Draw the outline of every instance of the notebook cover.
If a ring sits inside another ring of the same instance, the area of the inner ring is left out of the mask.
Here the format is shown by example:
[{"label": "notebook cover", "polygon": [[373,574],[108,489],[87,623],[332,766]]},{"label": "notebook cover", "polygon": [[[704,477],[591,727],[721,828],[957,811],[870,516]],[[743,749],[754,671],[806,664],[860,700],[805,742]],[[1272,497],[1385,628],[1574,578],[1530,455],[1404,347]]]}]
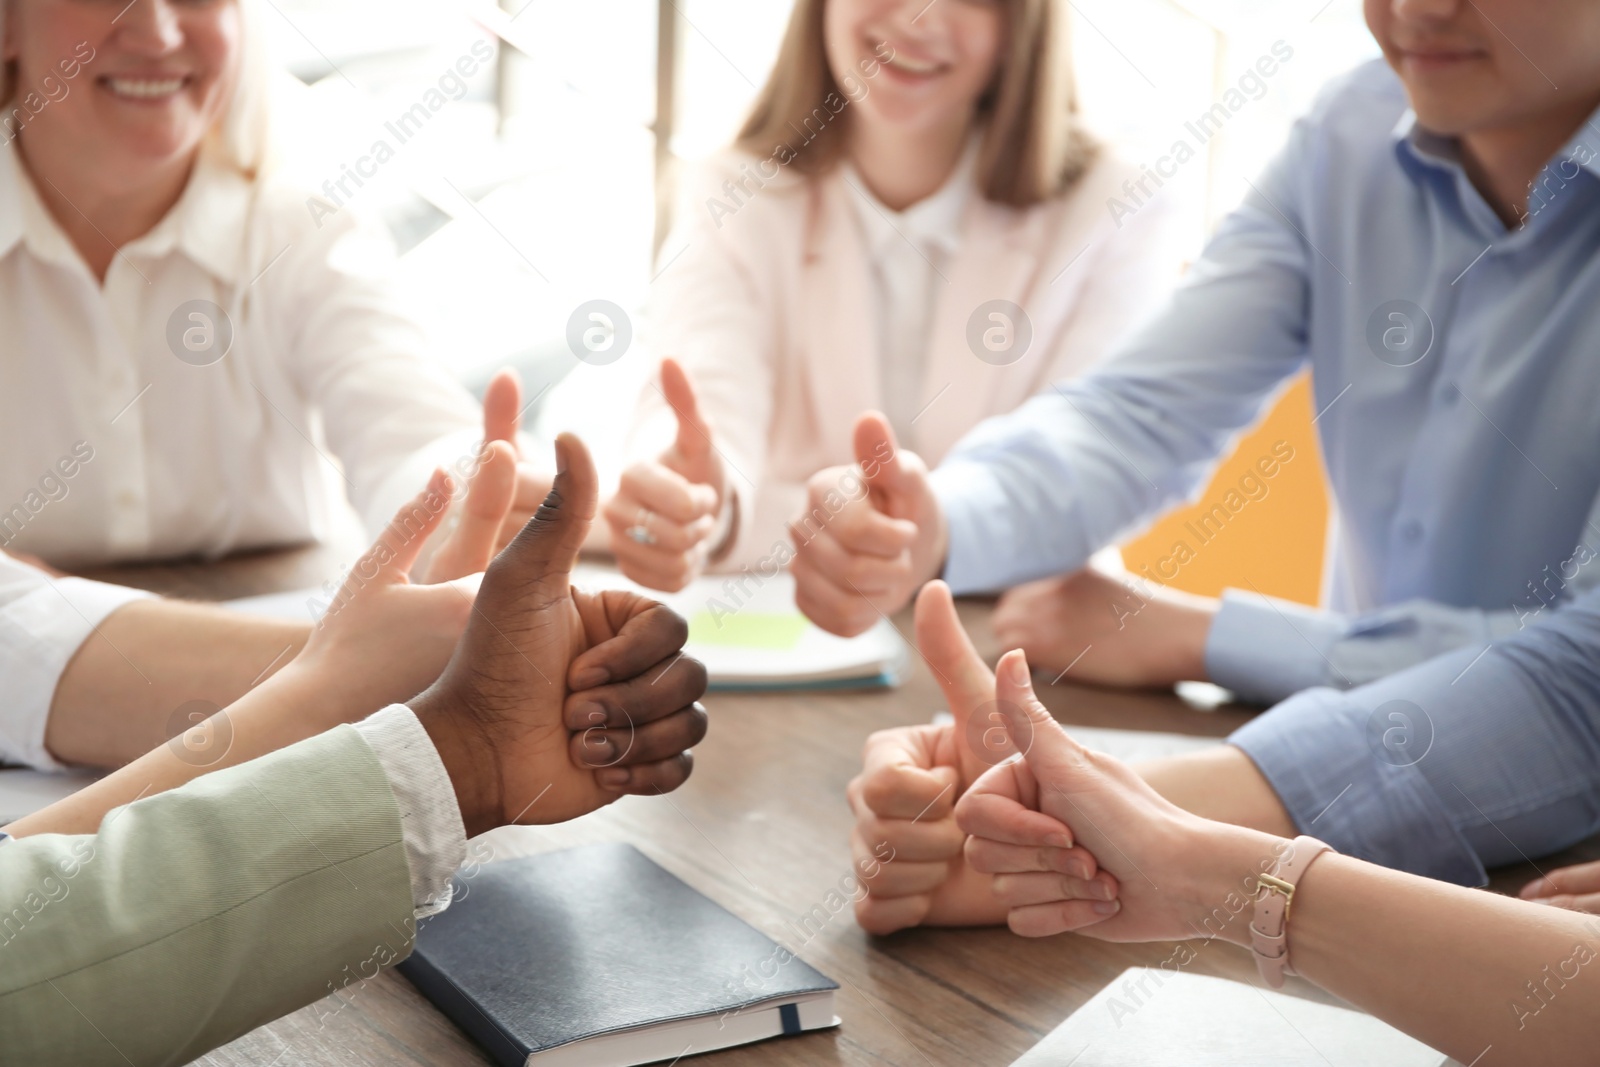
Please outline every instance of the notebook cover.
[{"label": "notebook cover", "polygon": [[528,1054],[597,1035],[686,1018],[717,1015],[768,1002],[838,988],[837,984],[779,947],[771,939],[673,876],[628,844],[601,844],[484,865],[471,878],[455,878],[456,901],[445,911],[420,922],[415,952],[397,968],[426,996],[506,1067],[522,1067]]}]

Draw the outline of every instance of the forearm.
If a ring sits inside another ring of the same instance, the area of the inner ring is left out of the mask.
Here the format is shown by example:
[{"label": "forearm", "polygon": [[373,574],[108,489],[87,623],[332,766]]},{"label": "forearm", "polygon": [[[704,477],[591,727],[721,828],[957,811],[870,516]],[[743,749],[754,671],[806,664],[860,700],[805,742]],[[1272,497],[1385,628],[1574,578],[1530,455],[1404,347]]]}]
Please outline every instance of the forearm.
[{"label": "forearm", "polygon": [[0,1027],[6,1062],[77,1065],[184,1062],[403,957],[410,951],[413,905],[400,814],[378,759],[353,731],[341,731],[113,814],[94,836],[23,839],[0,848],[0,909],[14,920],[0,932]]},{"label": "forearm", "polygon": [[1592,1064],[1600,1039],[1600,978],[1595,960],[1600,948],[1600,922],[1585,917],[1389,870],[1343,856],[1325,855],[1310,867],[1296,892],[1289,929],[1293,966],[1302,976],[1466,1064]]},{"label": "forearm", "polygon": [[310,633],[310,622],[250,617],[211,606],[164,600],[132,602],[109,616],[76,652],[57,685],[44,735],[49,753],[63,763],[116,768],[163,743],[188,710],[225,708],[286,664],[302,649]]},{"label": "forearm", "polygon": [[1134,769],[1163,797],[1182,808],[1205,818],[1283,837],[1294,837],[1296,829],[1284,804],[1249,756],[1231,745],[1222,745],[1213,750],[1135,764]]},{"label": "forearm", "polygon": [[78,834],[93,833],[107,814],[123,804],[178,788],[203,775],[272,753],[378,709],[364,706],[357,695],[319,680],[313,673],[293,665],[246,694],[204,723],[185,723],[186,732],[164,743],[161,738],[143,755],[77,793],[7,826],[6,831],[19,838],[40,833]]}]

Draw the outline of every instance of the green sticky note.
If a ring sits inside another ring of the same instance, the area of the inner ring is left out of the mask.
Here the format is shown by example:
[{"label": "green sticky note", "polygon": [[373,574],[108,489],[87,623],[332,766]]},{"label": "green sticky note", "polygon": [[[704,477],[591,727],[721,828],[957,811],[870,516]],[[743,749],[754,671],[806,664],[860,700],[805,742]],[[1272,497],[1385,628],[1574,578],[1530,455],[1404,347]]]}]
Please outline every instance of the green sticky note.
[{"label": "green sticky note", "polygon": [[715,616],[709,611],[694,612],[689,621],[689,641],[706,645],[726,646],[774,651],[789,651],[797,646],[808,624],[804,616],[797,613],[772,613],[736,612]]}]

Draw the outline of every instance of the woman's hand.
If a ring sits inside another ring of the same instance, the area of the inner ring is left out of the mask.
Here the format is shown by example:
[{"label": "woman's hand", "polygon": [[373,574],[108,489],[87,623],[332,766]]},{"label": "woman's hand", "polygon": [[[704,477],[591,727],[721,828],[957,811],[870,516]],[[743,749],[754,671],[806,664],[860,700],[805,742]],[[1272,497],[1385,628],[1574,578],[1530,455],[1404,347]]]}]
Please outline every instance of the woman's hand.
[{"label": "woman's hand", "polygon": [[[938,678],[954,722],[878,731],[867,740],[861,773],[848,785],[847,796],[857,820],[850,845],[859,870],[879,866],[878,874],[862,880],[868,892],[854,907],[859,925],[871,933],[885,934],[911,925],[995,925],[1005,920],[1006,906],[993,895],[990,877],[970,868],[962,855],[966,836],[954,818],[955,804],[973,782],[1010,753],[994,713],[995,680],[960,625],[948,586],[938,581],[927,584],[917,599],[915,621],[918,648]],[[1095,858],[1082,848],[1057,847],[1047,857],[1061,877],[1088,885],[1096,876]]]},{"label": "woman's hand", "polygon": [[[667,609],[636,597],[575,594],[569,576],[597,508],[597,477],[589,454],[576,437],[563,434],[557,441],[557,474],[549,497],[514,541],[494,560],[483,580],[476,610],[444,675],[410,704],[433,740],[451,776],[469,836],[503,824],[562,822],[610,803],[627,791],[656,794],[681,786],[693,766],[688,750],[705,733],[705,714],[691,702],[704,681],[689,686],[690,703],[635,729],[630,740],[652,758],[631,766],[626,783],[616,784],[582,757],[591,743],[575,744],[568,727],[568,695],[580,687],[604,683],[651,661],[657,645],[648,635],[666,630],[681,643],[683,628]],[[691,667],[669,663],[644,684],[649,685]]]},{"label": "woman's hand", "polygon": [[493,546],[494,551],[504,549],[530,519],[550,491],[551,475],[546,467],[527,461],[519,434],[524,406],[519,374],[511,368],[502,368],[491,380],[486,391],[483,405],[484,449],[497,441],[504,442],[511,451],[515,466],[514,486],[511,504],[499,527]]},{"label": "woman's hand", "polygon": [[1005,593],[998,602],[992,625],[1003,647],[1021,649],[1034,667],[1053,677],[1071,670],[1072,680],[1098,685],[1136,687],[1167,687],[1184,680],[1205,680],[1205,646],[1218,601],[1155,586],[1132,584],[1089,567],[1074,573],[1024,584]]},{"label": "woman's hand", "polygon": [[1600,914],[1600,861],[1592,861],[1554,870],[1525,885],[1518,895],[1523,899],[1581,912]]},{"label": "woman's hand", "polygon": [[[1124,763],[1078,745],[1035,697],[1025,655],[1016,650],[1003,657],[997,669],[996,708],[1005,735],[1023,756],[992,768],[957,803],[956,820],[969,835],[965,857],[973,868],[995,875],[993,892],[1010,907],[1009,926],[1019,934],[1039,937],[1074,929],[1110,941],[1182,940],[1213,935],[1244,944],[1252,914],[1253,875],[1270,870],[1287,842],[1267,834],[1201,819],[1166,801]],[[1081,847],[1093,853],[1115,893],[1086,892],[1056,873],[1054,854],[1065,840],[1063,830]]]},{"label": "woman's hand", "polygon": [[633,580],[652,589],[679,591],[701,573],[716,545],[713,536],[723,529],[724,505],[730,505],[725,469],[714,443],[714,429],[701,413],[689,375],[676,360],[664,359],[661,368],[661,389],[677,417],[677,433],[673,445],[655,459],[634,464],[623,473],[617,493],[603,510],[610,534],[609,544],[622,572]]}]

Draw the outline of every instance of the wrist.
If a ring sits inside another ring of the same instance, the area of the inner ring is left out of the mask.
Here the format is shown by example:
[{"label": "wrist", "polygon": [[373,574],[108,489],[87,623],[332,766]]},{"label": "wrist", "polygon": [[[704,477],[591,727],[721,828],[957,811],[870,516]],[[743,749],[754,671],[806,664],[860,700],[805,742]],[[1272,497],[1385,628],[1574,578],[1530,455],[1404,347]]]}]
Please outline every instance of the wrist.
[{"label": "wrist", "polygon": [[1158,659],[1151,666],[1152,672],[1162,684],[1174,684],[1181,681],[1210,681],[1206,658],[1210,631],[1218,610],[1218,601],[1213,599],[1182,596],[1164,600],[1162,605],[1166,620],[1167,639],[1144,646]]},{"label": "wrist", "polygon": [[475,837],[503,823],[499,774],[492,743],[475,717],[437,690],[437,684],[411,700],[408,705],[430,738],[451,782],[467,838]]},{"label": "wrist", "polygon": [[1180,892],[1186,901],[1189,922],[1199,936],[1215,937],[1246,948],[1251,944],[1250,927],[1254,914],[1258,874],[1272,871],[1290,844],[1290,840],[1247,828],[1200,819],[1203,828],[1191,836],[1191,845],[1179,869],[1187,873],[1190,879]]}]

